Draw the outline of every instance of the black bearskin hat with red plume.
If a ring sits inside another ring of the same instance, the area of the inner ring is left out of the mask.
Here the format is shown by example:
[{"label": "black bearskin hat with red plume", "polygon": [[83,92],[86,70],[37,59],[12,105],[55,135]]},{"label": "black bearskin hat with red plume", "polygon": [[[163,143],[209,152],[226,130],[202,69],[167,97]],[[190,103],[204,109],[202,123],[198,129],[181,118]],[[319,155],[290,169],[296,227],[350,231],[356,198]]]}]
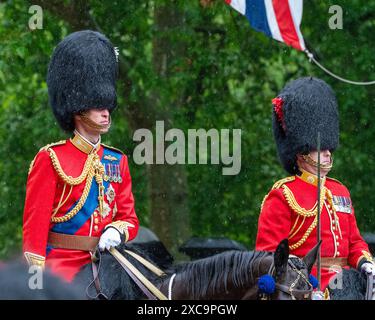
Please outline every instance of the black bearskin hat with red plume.
[{"label": "black bearskin hat with red plume", "polygon": [[48,70],[47,80],[49,99],[54,114],[61,128],[68,132],[74,131],[74,124],[73,115],[94,108],[107,109],[111,112],[116,108],[117,102],[116,89],[115,84],[118,72],[118,65],[115,50],[110,41],[102,34],[98,32],[87,30],[71,33],[58,44],[53,53]]},{"label": "black bearskin hat with red plume", "polygon": [[273,106],[273,131],[279,158],[283,166],[287,172],[293,175],[299,172],[297,165],[297,154],[307,154],[312,151],[317,150],[317,135],[320,131],[321,141],[321,150],[328,150],[333,151],[338,147],[339,141],[339,119],[337,101],[334,93],[330,86],[321,79],[310,77],[305,77],[290,82],[283,88],[276,98],[272,100]]}]

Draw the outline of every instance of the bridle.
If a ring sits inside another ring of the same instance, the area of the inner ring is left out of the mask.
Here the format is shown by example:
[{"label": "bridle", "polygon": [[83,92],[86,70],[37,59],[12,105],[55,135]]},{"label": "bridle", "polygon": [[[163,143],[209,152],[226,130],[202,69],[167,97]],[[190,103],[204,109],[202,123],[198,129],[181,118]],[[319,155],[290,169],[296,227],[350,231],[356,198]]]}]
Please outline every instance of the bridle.
[{"label": "bridle", "polygon": [[[292,282],[290,286],[276,282],[275,285],[275,289],[284,293],[290,296],[292,300],[311,300],[313,289],[312,285],[308,279],[294,264],[291,260],[290,257],[298,258],[294,256],[290,256],[288,260],[288,264],[294,272],[298,274],[297,278]],[[295,287],[301,278],[308,284],[309,289],[304,290],[300,289],[295,289]],[[268,274],[275,278],[275,270],[274,261],[272,263],[267,274]],[[271,296],[266,294],[261,294],[261,300],[270,300]]]},{"label": "bridle", "polygon": [[[108,296],[103,293],[100,283],[99,277],[99,273],[101,265],[101,253],[100,251],[97,247],[93,254],[92,259],[92,263],[91,263],[93,275],[93,279],[86,288],[86,294],[89,299],[94,300],[98,299],[101,300],[109,300]],[[92,297],[89,293],[89,288],[94,284],[95,285],[96,295]],[[98,262],[98,266],[97,267],[96,262]]]},{"label": "bridle", "polygon": [[[312,290],[313,292],[313,287],[312,285],[303,273],[299,270],[297,268],[291,260],[289,258],[288,263],[288,264],[292,269],[292,270],[298,274],[297,278],[295,279],[289,287],[285,285],[277,283],[276,284],[276,289],[285,293],[291,296],[292,300],[311,300]],[[299,289],[294,289],[301,277],[302,278],[308,286],[310,288],[305,290]]]}]

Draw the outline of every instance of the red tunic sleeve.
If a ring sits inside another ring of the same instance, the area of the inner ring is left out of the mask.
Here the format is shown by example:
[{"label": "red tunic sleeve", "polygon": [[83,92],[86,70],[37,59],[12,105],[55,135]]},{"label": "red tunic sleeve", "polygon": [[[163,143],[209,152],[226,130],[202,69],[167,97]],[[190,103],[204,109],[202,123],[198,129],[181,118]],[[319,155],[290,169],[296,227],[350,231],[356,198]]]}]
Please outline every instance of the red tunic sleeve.
[{"label": "red tunic sleeve", "polygon": [[282,189],[273,189],[267,196],[262,207],[258,222],[258,232],[257,234],[255,250],[260,251],[275,251],[277,246],[281,240],[288,238],[289,232],[291,228],[291,211],[283,195]]},{"label": "red tunic sleeve", "polygon": [[367,243],[363,239],[361,235],[357,226],[356,218],[354,213],[354,209],[352,206],[352,214],[350,214],[349,221],[350,234],[349,237],[349,249],[348,262],[353,268],[357,268],[359,263],[363,259],[368,260],[372,260]]},{"label": "red tunic sleeve", "polygon": [[114,221],[113,226],[120,226],[120,230],[124,233],[126,241],[131,240],[137,235],[138,230],[139,226],[139,222],[135,210],[135,202],[134,197],[132,191],[132,182],[128,164],[128,160],[126,156],[127,155],[123,155],[120,165],[121,174],[122,178],[122,182],[119,186],[118,190],[118,194],[116,196],[116,200],[117,212]]},{"label": "red tunic sleeve", "polygon": [[23,250],[28,261],[33,264],[37,260],[43,260],[46,255],[46,248],[51,217],[54,201],[57,179],[57,175],[52,165],[49,155],[47,151],[40,151],[37,155],[28,177],[27,181],[26,192],[23,221]]}]

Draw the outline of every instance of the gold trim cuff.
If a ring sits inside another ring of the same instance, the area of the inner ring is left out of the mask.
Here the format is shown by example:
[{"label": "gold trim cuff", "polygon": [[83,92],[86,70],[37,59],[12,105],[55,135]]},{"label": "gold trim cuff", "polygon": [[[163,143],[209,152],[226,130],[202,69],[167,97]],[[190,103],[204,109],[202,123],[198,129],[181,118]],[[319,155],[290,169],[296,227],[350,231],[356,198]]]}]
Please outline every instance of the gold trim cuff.
[{"label": "gold trim cuff", "polygon": [[29,252],[25,252],[24,255],[26,259],[29,266],[31,266],[35,265],[44,269],[45,263],[45,257]]},{"label": "gold trim cuff", "polygon": [[107,225],[105,228],[106,230],[108,227],[112,227],[114,228],[120,232],[120,234],[124,235],[125,239],[125,242],[127,242],[129,238],[129,234],[128,229],[129,227],[134,228],[135,226],[131,223],[124,221],[118,220],[120,221],[115,221]]},{"label": "gold trim cuff", "polygon": [[362,250],[362,254],[357,260],[356,266],[358,269],[359,264],[362,259],[365,259],[367,263],[368,262],[369,262],[375,265],[374,260],[372,256],[368,251]]}]

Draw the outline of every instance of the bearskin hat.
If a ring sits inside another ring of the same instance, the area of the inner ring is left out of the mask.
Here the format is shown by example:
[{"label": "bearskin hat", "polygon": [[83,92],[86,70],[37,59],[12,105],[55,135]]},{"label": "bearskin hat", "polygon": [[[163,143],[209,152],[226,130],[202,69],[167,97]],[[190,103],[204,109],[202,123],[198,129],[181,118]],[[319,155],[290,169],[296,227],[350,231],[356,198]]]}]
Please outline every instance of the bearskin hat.
[{"label": "bearskin hat", "polygon": [[74,124],[73,115],[94,108],[103,108],[107,109],[111,112],[115,109],[117,102],[115,83],[118,71],[117,57],[114,48],[109,40],[101,33],[89,30],[85,30],[72,33],[65,38],[58,44],[53,53],[48,70],[47,80],[49,99],[54,114],[59,124],[64,131],[71,132],[74,130]]},{"label": "bearskin hat", "polygon": [[320,146],[321,150],[334,150],[338,147],[339,139],[339,120],[337,102],[334,92],[329,85],[320,79],[309,77],[305,77],[292,81],[285,86],[276,98],[272,100],[273,106],[273,131],[279,158],[286,171],[293,175],[298,173],[297,160],[297,154],[307,154],[312,151],[317,149],[317,135],[320,131],[321,142]]}]

